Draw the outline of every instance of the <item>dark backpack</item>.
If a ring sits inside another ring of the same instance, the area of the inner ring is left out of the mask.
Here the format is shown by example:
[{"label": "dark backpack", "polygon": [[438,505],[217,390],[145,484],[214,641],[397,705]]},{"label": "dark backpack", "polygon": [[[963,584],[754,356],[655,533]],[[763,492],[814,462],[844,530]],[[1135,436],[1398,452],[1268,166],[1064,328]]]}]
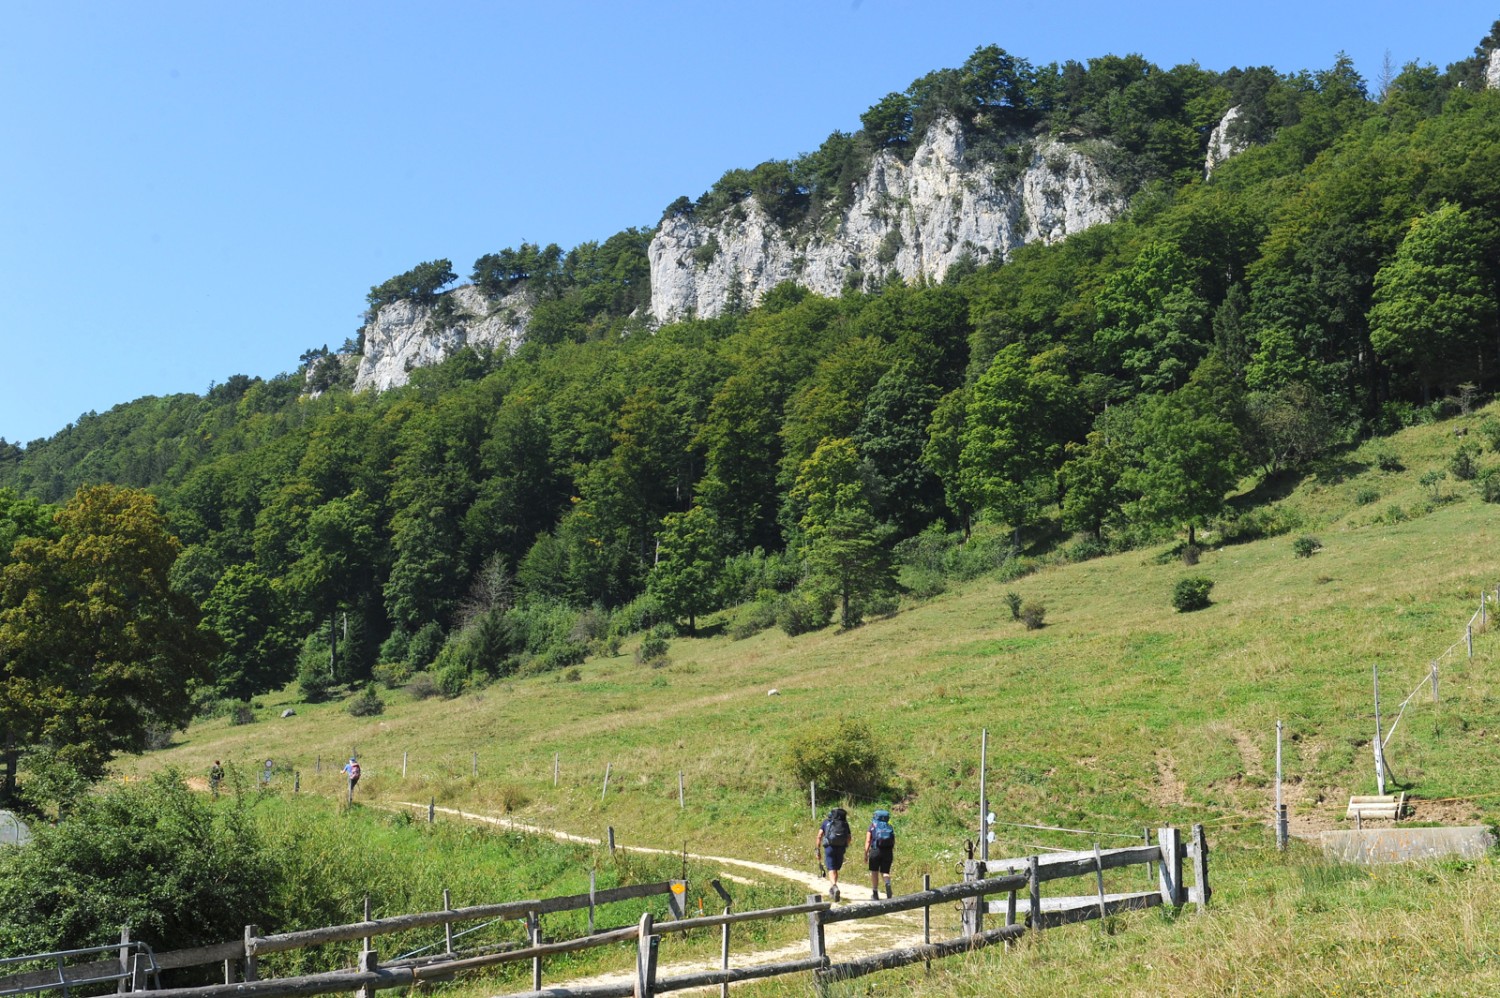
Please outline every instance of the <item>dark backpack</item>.
[{"label": "dark backpack", "polygon": [[846,812],[841,808],[834,808],[830,812],[826,825],[825,841],[829,844],[835,846],[847,846],[853,836],[847,819]]}]

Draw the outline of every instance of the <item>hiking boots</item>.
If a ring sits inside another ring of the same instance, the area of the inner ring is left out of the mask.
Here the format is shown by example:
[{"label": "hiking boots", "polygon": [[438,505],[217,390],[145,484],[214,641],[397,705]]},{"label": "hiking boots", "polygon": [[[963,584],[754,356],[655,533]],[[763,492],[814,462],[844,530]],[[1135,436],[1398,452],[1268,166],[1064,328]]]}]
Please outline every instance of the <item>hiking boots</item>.
[{"label": "hiking boots", "polygon": [[830,888],[829,896],[831,901],[836,902],[840,901],[840,893],[838,887],[835,885]]},{"label": "hiking boots", "polygon": [[878,890],[872,892],[872,900],[876,901],[880,900],[880,894]]}]

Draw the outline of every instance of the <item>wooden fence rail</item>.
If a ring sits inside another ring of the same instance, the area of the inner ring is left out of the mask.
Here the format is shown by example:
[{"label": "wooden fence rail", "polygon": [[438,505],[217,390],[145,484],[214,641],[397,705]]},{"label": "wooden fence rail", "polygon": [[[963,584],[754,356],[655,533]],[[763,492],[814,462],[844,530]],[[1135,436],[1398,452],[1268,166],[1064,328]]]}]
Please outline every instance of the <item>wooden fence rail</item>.
[{"label": "wooden fence rail", "polygon": [[[1187,844],[1175,828],[1159,829],[1157,845],[965,863],[965,881],[889,899],[835,907],[814,894],[805,904],[687,919],[681,916],[684,893],[681,881],[593,892],[593,903],[669,892],[675,920],[656,925],[648,911],[637,925],[544,944],[534,926],[539,912],[572,910],[589,904],[590,895],[506,903],[361,922],[350,925],[268,936],[247,932],[244,953],[276,951],[466,919],[526,916],[533,927],[532,945],[454,959],[431,958],[382,967],[367,942],[357,970],[265,981],[136,992],[139,998],[286,998],[343,992],[371,998],[375,991],[453,977],[462,972],[516,961],[533,960],[533,990],[512,993],[502,998],[609,998],[652,995],[809,971],[820,991],[825,984],[1016,940],[1030,932],[1157,905],[1206,904],[1211,894],[1208,882],[1208,848],[1201,824],[1195,826]],[[796,915],[807,917],[810,953],[807,958],[672,976],[657,975],[659,943],[669,934]],[[964,903],[961,937],[893,949],[844,962],[833,963],[825,949],[825,925],[923,908],[958,901]],[[638,946],[634,981],[541,989],[540,964],[542,957],[632,941]],[[1131,894],[1105,894],[1103,870],[1159,863],[1159,889]],[[1093,894],[1051,898],[1043,908],[1041,883],[1088,877],[1096,885]],[[1006,925],[985,930],[982,924],[985,913],[1005,912]],[[1025,868],[1002,876],[986,876],[988,867]],[[1190,858],[1194,884],[1184,886],[1183,863]],[[1024,890],[1028,896],[1023,920],[1016,896]],[[988,903],[984,897],[1008,893],[1005,903]]]}]

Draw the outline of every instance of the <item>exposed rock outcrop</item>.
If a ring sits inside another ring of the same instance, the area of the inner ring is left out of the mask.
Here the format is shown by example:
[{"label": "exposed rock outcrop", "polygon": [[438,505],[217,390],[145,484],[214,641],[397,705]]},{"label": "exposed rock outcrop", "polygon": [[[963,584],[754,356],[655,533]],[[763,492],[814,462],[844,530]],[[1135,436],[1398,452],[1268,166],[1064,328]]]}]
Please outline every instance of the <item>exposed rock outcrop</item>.
[{"label": "exposed rock outcrop", "polygon": [[[395,302],[380,309],[364,331],[364,348],[355,382],[355,390],[370,388],[381,390],[406,384],[413,368],[438,364],[464,347],[513,350],[522,339],[532,308],[524,293],[515,293],[493,303],[472,286],[462,286],[441,296],[445,304],[442,310],[408,301]],[[443,309],[452,311],[445,317],[439,314]]]},{"label": "exposed rock outcrop", "polygon": [[1204,168],[1205,177],[1211,176],[1216,167],[1246,148],[1244,143],[1231,139],[1229,132],[1231,124],[1241,116],[1239,107],[1231,107],[1224,115],[1212,131],[1207,146]]},{"label": "exposed rock outcrop", "polygon": [[1500,89],[1500,49],[1495,49],[1490,52],[1485,75],[1487,89]]},{"label": "exposed rock outcrop", "polygon": [[687,216],[666,217],[650,246],[653,317],[659,322],[719,315],[736,294],[747,306],[782,281],[793,280],[819,294],[836,296],[852,283],[873,284],[893,270],[905,279],[941,279],[949,267],[967,254],[980,264],[1030,242],[1054,243],[1073,233],[1117,218],[1126,205],[1122,195],[1082,147],[1044,140],[1028,144],[1022,167],[1006,169],[989,160],[970,162],[960,125],[949,120],[936,123],[928,132],[908,164],[889,152],[877,156],[838,224],[809,233],[781,228],[751,198],[712,224],[702,224]]}]

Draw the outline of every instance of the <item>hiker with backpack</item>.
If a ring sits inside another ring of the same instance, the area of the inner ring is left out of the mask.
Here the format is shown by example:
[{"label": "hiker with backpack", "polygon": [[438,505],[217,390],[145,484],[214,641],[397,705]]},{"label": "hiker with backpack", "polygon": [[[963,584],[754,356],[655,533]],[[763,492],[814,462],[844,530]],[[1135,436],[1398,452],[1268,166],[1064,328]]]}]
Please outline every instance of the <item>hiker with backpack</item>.
[{"label": "hiker with backpack", "polygon": [[348,798],[352,803],[352,796],[361,775],[361,768],[356,758],[352,757],[343,769],[348,778]]},{"label": "hiker with backpack", "polygon": [[829,812],[827,819],[821,824],[817,835],[816,846],[830,882],[830,901],[840,901],[838,881],[846,850],[852,838],[852,834],[845,809],[835,806]]},{"label": "hiker with backpack", "polygon": [[867,831],[865,850],[866,861],[871,874],[873,900],[880,899],[879,880],[883,874],[887,899],[893,897],[890,873],[894,856],[895,832],[890,823],[890,811],[879,809],[874,812],[872,821]]}]

